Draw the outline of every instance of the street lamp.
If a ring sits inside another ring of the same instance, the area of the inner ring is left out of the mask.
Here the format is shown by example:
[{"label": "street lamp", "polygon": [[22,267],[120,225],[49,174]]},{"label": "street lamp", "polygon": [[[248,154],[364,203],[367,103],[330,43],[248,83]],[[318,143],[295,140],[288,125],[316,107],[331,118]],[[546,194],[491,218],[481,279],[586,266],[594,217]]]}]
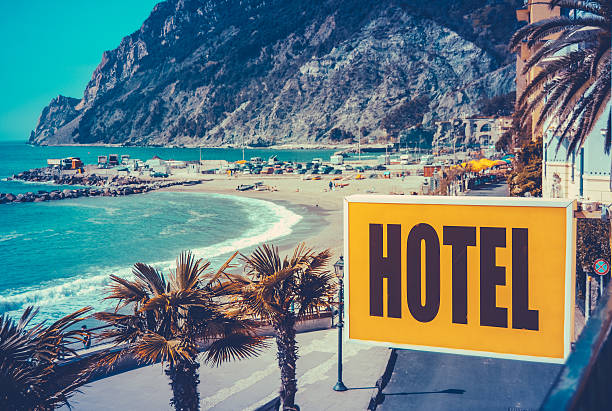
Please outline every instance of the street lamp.
[{"label": "street lamp", "polygon": [[339,282],[339,291],[338,320],[337,329],[338,327],[338,378],[337,382],[333,388],[334,391],[344,391],[348,390],[342,380],[342,355],[343,321],[343,311],[344,307],[343,300],[343,282],[344,266],[343,255],[339,259],[334,265],[335,274]]}]

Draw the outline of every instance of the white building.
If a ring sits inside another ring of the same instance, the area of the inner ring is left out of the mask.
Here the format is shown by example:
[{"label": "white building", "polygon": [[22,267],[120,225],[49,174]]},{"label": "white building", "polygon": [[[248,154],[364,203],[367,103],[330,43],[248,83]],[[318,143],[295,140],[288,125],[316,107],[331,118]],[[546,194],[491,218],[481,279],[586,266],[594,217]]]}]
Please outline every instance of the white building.
[{"label": "white building", "polygon": [[607,129],[607,121],[610,108],[609,102],[607,109],[603,112],[591,134],[587,138],[584,145],[578,152],[570,154],[568,159],[567,152],[568,145],[565,141],[560,147],[558,137],[552,136],[550,130],[545,133],[543,144],[543,157],[542,172],[543,198],[571,198],[608,203],[612,202],[611,178],[610,174],[612,161],[611,156],[604,153],[604,135]]}]

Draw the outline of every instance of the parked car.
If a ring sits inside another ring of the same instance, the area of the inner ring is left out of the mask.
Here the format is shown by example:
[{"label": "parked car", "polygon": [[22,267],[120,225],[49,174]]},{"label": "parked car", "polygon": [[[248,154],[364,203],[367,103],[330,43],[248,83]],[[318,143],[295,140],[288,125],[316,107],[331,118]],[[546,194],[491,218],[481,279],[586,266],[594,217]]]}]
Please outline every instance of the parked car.
[{"label": "parked car", "polygon": [[283,170],[279,168],[280,169],[275,169],[273,174],[283,174]]},{"label": "parked car", "polygon": [[342,170],[336,169],[335,168],[331,174],[337,175],[342,174]]}]

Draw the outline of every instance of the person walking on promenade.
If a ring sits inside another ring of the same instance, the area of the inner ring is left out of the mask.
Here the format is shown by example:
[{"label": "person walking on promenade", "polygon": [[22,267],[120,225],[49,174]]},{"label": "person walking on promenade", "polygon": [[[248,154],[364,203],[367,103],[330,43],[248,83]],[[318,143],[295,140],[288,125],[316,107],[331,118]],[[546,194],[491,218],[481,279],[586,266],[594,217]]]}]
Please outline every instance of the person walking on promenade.
[{"label": "person walking on promenade", "polygon": [[91,346],[91,335],[87,330],[87,326],[85,325],[82,326],[82,331],[85,333],[83,341],[84,347],[85,349],[89,349]]}]

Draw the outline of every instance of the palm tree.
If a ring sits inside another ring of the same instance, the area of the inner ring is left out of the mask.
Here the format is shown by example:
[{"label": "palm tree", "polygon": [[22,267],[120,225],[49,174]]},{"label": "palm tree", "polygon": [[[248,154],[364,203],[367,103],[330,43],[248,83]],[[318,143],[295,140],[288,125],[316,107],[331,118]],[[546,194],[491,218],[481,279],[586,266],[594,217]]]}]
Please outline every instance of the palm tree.
[{"label": "palm tree", "polygon": [[263,243],[249,257],[243,256],[245,262],[247,275],[243,277],[233,276],[234,282],[240,287],[239,291],[240,301],[247,312],[271,323],[275,331],[277,347],[277,357],[281,375],[280,397],[283,405],[283,410],[295,410],[299,409],[295,404],[295,395],[297,391],[296,364],[298,353],[295,336],[295,324],[321,308],[329,306],[332,297],[336,288],[335,278],[326,268],[332,254],[327,250],[317,253],[303,244],[297,245],[292,256],[281,259],[277,247]]},{"label": "palm tree", "polygon": [[[209,272],[210,263],[194,257],[191,252],[184,252],[177,258],[176,267],[167,281],[163,274],[151,266],[141,263],[135,264],[133,268],[134,281],[111,275],[112,284],[107,300],[114,300],[117,304],[113,312],[99,312],[93,316],[113,326],[99,337],[114,342],[114,347],[97,364],[112,368],[122,357],[129,356],[143,363],[166,362],[166,374],[170,377],[173,396],[170,403],[178,410],[199,410],[198,377],[198,357],[202,347],[207,347],[204,357],[204,362],[217,365],[225,361],[256,355],[264,340],[255,334],[253,321],[247,319],[237,310],[232,310],[233,304],[228,295],[227,287],[230,278],[226,272],[237,253],[232,256],[215,272]],[[133,309],[129,314],[128,305]]]},{"label": "palm tree", "polygon": [[[520,127],[527,128],[533,112],[539,109],[539,113],[534,119],[536,127],[541,127],[546,121],[554,117],[556,121],[550,123],[555,135],[560,137],[559,144],[565,141],[569,141],[568,154],[580,148],[600,117],[605,112],[610,96],[611,73],[610,69],[611,19],[611,0],[551,0],[549,4],[550,8],[558,7],[574,10],[574,17],[562,16],[536,21],[518,30],[510,40],[510,48],[516,52],[522,43],[532,47],[539,47],[524,65],[523,75],[536,66],[540,69],[518,99],[515,116]],[[607,132],[604,143],[605,152],[609,152],[611,141],[609,111]]]},{"label": "palm tree", "polygon": [[27,307],[17,324],[7,315],[0,316],[0,403],[3,409],[20,410],[48,410],[64,405],[68,405],[68,400],[87,380],[88,375],[85,371],[85,366],[61,367],[58,360],[68,355],[76,355],[70,344],[83,340],[85,332],[74,327],[90,309],[88,306],[60,319],[47,327],[44,322],[28,327],[39,310]]}]

